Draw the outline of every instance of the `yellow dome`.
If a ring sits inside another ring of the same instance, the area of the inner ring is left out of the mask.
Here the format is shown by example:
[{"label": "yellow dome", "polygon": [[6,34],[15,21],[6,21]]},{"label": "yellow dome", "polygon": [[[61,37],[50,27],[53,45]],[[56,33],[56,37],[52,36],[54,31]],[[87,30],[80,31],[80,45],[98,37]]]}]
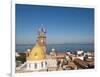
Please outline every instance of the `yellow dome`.
[{"label": "yellow dome", "polygon": [[31,51],[28,58],[29,61],[37,60],[41,60],[45,59],[45,54],[42,47],[37,44],[36,45]]}]

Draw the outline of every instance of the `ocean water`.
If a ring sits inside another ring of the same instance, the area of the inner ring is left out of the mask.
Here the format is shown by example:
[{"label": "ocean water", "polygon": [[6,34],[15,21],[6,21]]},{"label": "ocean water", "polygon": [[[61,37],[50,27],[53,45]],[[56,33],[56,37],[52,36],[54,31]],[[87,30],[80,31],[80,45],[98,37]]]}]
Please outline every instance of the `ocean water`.
[{"label": "ocean water", "polygon": [[[91,51],[95,51],[94,48],[94,44],[47,44],[47,53],[49,53],[53,47],[54,48],[55,48],[57,52],[62,52],[69,51],[73,52],[79,49],[81,49],[85,52]],[[24,52],[28,50],[26,49],[32,49],[30,48],[34,47],[34,45],[22,44],[24,45],[20,44],[17,44],[16,47],[16,52]]]}]

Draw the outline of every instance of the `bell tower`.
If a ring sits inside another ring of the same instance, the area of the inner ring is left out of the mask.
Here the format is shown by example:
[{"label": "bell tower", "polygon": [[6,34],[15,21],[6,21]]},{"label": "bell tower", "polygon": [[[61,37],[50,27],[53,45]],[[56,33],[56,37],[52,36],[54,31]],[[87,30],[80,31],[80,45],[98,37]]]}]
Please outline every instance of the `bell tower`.
[{"label": "bell tower", "polygon": [[36,70],[43,70],[41,69],[45,70],[43,69],[47,70],[47,66],[46,57],[46,37],[45,33],[46,35],[46,30],[42,27],[43,28],[39,28],[38,32],[38,36],[36,41],[36,45],[31,49],[31,53],[30,51],[28,58],[27,56],[27,70],[33,70],[31,71]]},{"label": "bell tower", "polygon": [[43,28],[39,28],[38,33],[38,37],[37,41],[40,46],[43,47],[45,53],[46,51],[46,29],[42,27]]}]

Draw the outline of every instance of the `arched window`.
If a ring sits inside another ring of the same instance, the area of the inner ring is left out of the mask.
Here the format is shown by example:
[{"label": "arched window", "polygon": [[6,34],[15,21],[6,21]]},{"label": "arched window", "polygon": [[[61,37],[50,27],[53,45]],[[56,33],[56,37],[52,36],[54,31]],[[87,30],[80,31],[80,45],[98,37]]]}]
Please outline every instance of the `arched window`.
[{"label": "arched window", "polygon": [[41,67],[43,67],[43,62],[41,62]]},{"label": "arched window", "polygon": [[47,62],[45,60],[45,65],[47,65]]},{"label": "arched window", "polygon": [[37,69],[37,63],[35,63],[35,69]]}]

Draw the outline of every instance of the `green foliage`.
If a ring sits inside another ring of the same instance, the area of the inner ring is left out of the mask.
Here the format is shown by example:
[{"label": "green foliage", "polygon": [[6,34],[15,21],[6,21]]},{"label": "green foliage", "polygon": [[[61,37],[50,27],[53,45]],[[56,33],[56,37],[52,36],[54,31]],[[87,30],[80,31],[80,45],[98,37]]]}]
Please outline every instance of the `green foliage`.
[{"label": "green foliage", "polygon": [[21,61],[23,64],[26,60],[26,58],[22,57],[16,57],[16,61]]}]

